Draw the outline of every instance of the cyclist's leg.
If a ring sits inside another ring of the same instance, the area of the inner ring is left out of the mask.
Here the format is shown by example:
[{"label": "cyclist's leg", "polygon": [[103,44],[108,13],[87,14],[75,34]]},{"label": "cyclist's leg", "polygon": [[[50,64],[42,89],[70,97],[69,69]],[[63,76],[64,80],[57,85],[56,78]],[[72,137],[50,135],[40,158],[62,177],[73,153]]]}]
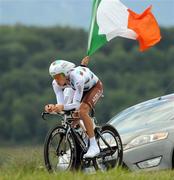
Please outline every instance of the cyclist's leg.
[{"label": "cyclist's leg", "polygon": [[80,106],[79,112],[80,114],[81,119],[82,119],[88,134],[89,138],[90,138],[94,137],[94,133],[92,120],[91,119],[89,115],[90,109],[91,109],[89,105],[85,103],[82,102]]},{"label": "cyclist's leg", "polygon": [[99,148],[95,139],[93,124],[93,123],[90,116],[89,117],[89,113],[92,107],[93,109],[95,105],[101,96],[102,96],[103,92],[103,87],[101,82],[99,80],[98,83],[87,93],[85,95],[80,106],[79,113],[80,111],[80,116],[83,121],[89,137],[90,139],[90,146],[87,153],[86,152],[85,157],[92,157],[99,153]]}]

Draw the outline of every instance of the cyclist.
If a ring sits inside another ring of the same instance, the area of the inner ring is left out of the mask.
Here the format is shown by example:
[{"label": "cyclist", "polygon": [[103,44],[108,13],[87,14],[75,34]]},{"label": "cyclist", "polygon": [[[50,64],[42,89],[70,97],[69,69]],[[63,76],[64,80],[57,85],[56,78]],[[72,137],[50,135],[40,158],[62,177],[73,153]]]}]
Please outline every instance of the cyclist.
[{"label": "cyclist", "polygon": [[[97,76],[91,71],[86,67],[79,66],[75,67],[75,64],[72,63],[67,61],[61,60],[57,60],[50,64],[49,72],[50,74],[54,79],[52,83],[54,91],[55,92],[58,104],[49,104],[45,106],[45,111],[48,112],[60,112],[63,110],[69,110],[74,109],[78,110],[80,118],[82,119],[86,129],[90,141],[90,145],[88,150],[86,154],[84,154],[85,159],[86,158],[91,158],[97,155],[100,151],[94,135],[93,124],[91,119],[89,115],[91,108],[94,108],[96,103],[99,99],[103,93],[103,87],[101,82]],[[71,91],[71,96],[73,96],[73,101],[68,103],[67,102],[66,98],[64,95],[63,90],[70,88],[69,91]],[[89,57],[85,57],[82,61],[89,60]]]}]

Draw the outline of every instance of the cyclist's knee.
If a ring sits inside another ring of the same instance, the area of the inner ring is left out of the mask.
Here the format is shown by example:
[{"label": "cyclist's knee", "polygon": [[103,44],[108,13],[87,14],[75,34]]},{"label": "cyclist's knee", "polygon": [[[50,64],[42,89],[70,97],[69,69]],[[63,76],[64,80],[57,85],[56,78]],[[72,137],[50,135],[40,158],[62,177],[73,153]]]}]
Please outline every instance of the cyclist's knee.
[{"label": "cyclist's knee", "polygon": [[82,103],[80,106],[79,111],[80,117],[83,119],[84,116],[88,115],[90,108],[88,104]]}]

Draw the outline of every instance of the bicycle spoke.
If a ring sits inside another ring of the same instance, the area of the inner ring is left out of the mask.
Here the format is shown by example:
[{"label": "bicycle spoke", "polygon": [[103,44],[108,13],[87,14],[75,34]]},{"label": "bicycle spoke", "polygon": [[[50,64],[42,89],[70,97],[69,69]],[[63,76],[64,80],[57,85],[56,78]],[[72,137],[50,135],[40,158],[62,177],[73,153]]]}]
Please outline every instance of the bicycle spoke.
[{"label": "bicycle spoke", "polygon": [[64,140],[65,142],[64,134],[58,133],[55,134],[55,135],[51,137],[49,144],[49,149],[48,153],[50,164],[53,170],[64,170],[68,168],[71,161],[71,151],[69,139],[65,144]]},{"label": "bicycle spoke", "polygon": [[99,134],[98,139],[98,144],[101,151],[96,162],[98,167],[102,170],[106,170],[106,169],[114,167],[118,161],[118,146],[117,141],[113,133],[109,130],[105,130],[100,133],[97,134]]}]

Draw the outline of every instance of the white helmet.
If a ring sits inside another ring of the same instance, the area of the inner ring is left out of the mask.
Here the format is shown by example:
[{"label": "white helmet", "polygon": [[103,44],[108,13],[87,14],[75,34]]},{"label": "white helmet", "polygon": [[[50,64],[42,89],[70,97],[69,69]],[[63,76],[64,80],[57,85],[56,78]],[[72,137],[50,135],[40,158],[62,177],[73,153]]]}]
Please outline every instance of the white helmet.
[{"label": "white helmet", "polygon": [[63,60],[57,60],[52,63],[51,64],[49,68],[49,73],[52,77],[56,75],[62,73],[66,75],[64,76],[67,76],[69,71],[76,66],[74,65],[76,64]]}]

